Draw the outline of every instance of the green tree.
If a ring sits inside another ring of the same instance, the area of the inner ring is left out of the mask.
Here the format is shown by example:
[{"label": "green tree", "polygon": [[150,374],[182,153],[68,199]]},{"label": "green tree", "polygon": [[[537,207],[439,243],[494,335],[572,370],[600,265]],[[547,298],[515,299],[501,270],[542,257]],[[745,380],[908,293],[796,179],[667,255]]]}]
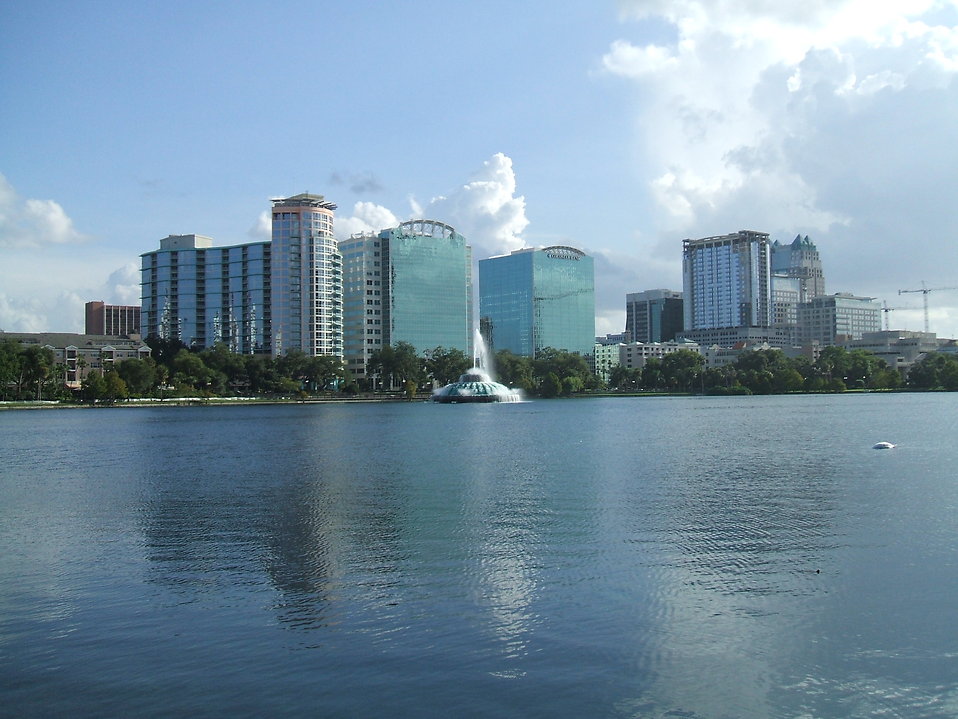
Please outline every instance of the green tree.
[{"label": "green tree", "polygon": [[641,382],[644,389],[653,390],[661,389],[666,387],[666,378],[664,373],[661,359],[653,357],[646,360],[645,364],[642,368],[642,377]]},{"label": "green tree", "polygon": [[538,385],[543,396],[546,390],[551,391],[551,386],[543,388],[550,374],[555,374],[559,381],[559,385],[555,392],[560,393],[562,389],[562,384],[566,378],[574,378],[578,381],[573,384],[580,389],[595,387],[596,379],[585,359],[577,354],[551,348],[545,348],[538,352],[532,363],[533,381]]},{"label": "green tree", "polygon": [[848,352],[844,348],[835,346],[826,346],[821,351],[817,359],[814,364],[814,368],[817,374],[829,380],[833,378],[843,379],[847,374],[850,362]]},{"label": "green tree", "polygon": [[272,358],[264,355],[244,355],[244,371],[247,379],[249,392],[256,394],[273,394],[281,391],[282,382],[281,377],[276,368],[276,364]]},{"label": "green tree", "polygon": [[772,390],[777,393],[796,392],[801,391],[804,383],[804,379],[798,371],[791,367],[784,367],[774,371],[772,378]]},{"label": "green tree", "polygon": [[151,359],[130,358],[117,363],[115,370],[126,385],[130,394],[137,397],[141,397],[149,395],[155,387],[157,382],[156,363]]},{"label": "green tree", "polygon": [[455,381],[471,367],[472,363],[462,350],[455,348],[447,350],[439,346],[426,352],[424,365],[427,375],[433,379],[437,385],[443,386]]},{"label": "green tree", "polygon": [[345,382],[346,376],[346,367],[342,359],[334,356],[316,356],[308,359],[305,368],[305,379],[308,387],[313,391],[329,389],[333,384]]},{"label": "green tree", "polygon": [[933,352],[927,354],[912,365],[907,376],[907,383],[909,387],[920,389],[936,389],[940,388],[955,389],[953,385],[955,368],[958,364],[958,358],[938,352]]},{"label": "green tree", "polygon": [[886,362],[872,353],[861,349],[856,349],[848,352],[844,378],[847,385],[857,388],[864,388],[870,385],[874,377],[887,368]]},{"label": "green tree", "polygon": [[103,397],[108,404],[113,404],[119,400],[127,399],[129,395],[127,386],[125,382],[116,370],[105,372],[103,379],[104,385],[104,390]]},{"label": "green tree", "polygon": [[199,355],[187,349],[180,349],[172,361],[172,375],[173,383],[178,387],[206,391],[211,384],[213,378],[211,373]]},{"label": "green tree", "polygon": [[180,351],[187,348],[184,343],[176,339],[163,339],[155,335],[150,335],[145,339],[145,343],[151,348],[151,355],[157,364],[172,368],[173,361]]},{"label": "green tree", "polygon": [[610,370],[609,386],[621,391],[634,391],[640,387],[642,383],[642,368],[629,368],[621,365],[617,365]]},{"label": "green tree", "polygon": [[508,350],[500,350],[495,354],[496,380],[510,387],[521,389],[526,392],[531,392],[534,388],[532,363],[531,358],[517,355]]},{"label": "green tree", "polygon": [[19,342],[11,339],[4,339],[0,344],[0,398],[6,400],[11,396],[11,392],[16,385],[20,372],[20,364],[21,346]]},{"label": "green tree", "polygon": [[82,380],[80,393],[83,400],[93,404],[98,400],[105,398],[107,390],[106,383],[101,374],[97,371],[92,371]]},{"label": "green tree", "polygon": [[52,373],[55,363],[54,351],[49,348],[36,345],[28,345],[21,354],[22,374],[25,384],[35,388],[35,397],[38,402],[41,398],[43,386]]},{"label": "green tree", "polygon": [[246,371],[244,356],[230,351],[224,343],[218,343],[212,347],[206,349],[199,353],[205,365],[214,373],[212,383],[219,394],[232,394],[236,390],[248,387],[249,381]]},{"label": "green tree", "polygon": [[391,346],[385,346],[373,352],[367,365],[369,374],[381,376],[384,385],[391,387],[404,386],[406,382],[410,380],[420,384],[424,376],[420,359],[416,353],[414,346],[406,342],[399,342]]},{"label": "green tree", "polygon": [[548,372],[542,380],[540,384],[539,392],[541,397],[546,398],[553,398],[558,396],[562,390],[562,381],[558,375],[554,372]]},{"label": "green tree", "polygon": [[661,361],[661,368],[666,383],[672,390],[687,391],[692,391],[697,384],[704,366],[705,361],[701,354],[685,349],[680,349],[663,357]]}]

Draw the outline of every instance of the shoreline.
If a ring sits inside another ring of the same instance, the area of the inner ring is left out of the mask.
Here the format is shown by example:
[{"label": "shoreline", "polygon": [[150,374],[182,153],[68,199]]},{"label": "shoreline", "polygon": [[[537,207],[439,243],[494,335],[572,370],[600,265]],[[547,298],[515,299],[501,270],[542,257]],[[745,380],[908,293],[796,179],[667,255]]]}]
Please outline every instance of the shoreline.
[{"label": "shoreline", "polygon": [[[98,403],[94,404],[65,402],[54,400],[28,401],[0,401],[0,411],[60,409],[96,409],[115,408],[228,406],[272,405],[287,404],[323,404],[425,402],[431,401],[431,394],[420,393],[411,399],[401,395],[364,395],[345,397],[334,396],[298,398],[214,397],[209,398],[185,397],[163,399],[155,398],[135,398],[112,403]],[[698,394],[677,392],[621,393],[600,392],[594,393],[583,393],[557,399],[684,397],[745,397],[826,395],[903,394],[933,392],[937,390],[921,390],[897,388],[880,390],[854,389],[839,393],[821,392],[792,392],[774,395],[746,395]]]}]

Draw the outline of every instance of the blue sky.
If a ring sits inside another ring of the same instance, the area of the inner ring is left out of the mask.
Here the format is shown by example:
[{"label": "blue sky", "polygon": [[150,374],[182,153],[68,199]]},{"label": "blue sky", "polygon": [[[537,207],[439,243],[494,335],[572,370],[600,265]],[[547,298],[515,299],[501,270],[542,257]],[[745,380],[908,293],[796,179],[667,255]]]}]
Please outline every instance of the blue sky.
[{"label": "blue sky", "polygon": [[[0,4],[0,328],[10,331],[82,330],[82,304],[90,299],[136,303],[138,257],[170,233],[205,233],[224,246],[262,238],[270,198],[309,190],[338,203],[337,235],[424,215],[451,223],[471,240],[477,258],[523,246],[569,244],[596,255],[598,333],[622,330],[625,293],[657,287],[681,289],[681,239],[755,228],[783,241],[808,233],[824,258],[828,292],[847,291],[888,301],[893,328],[922,329],[921,296],[896,294],[902,288],[958,286],[958,245],[954,191],[958,152],[958,14],[954,1],[918,0],[908,3],[844,0],[781,7],[762,0],[601,2],[447,3],[439,2],[205,3],[41,2]],[[930,293],[932,330],[958,337],[958,289]]]}]

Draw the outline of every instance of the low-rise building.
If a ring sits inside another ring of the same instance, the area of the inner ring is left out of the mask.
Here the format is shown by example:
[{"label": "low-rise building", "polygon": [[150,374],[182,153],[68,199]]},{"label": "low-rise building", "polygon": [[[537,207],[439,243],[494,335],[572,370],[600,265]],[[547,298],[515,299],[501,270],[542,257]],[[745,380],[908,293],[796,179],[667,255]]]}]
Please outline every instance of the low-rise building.
[{"label": "low-rise building", "polygon": [[620,333],[618,334],[608,334],[604,337],[597,337],[591,358],[592,370],[603,382],[609,382],[612,370],[620,363],[620,346],[628,340],[628,333]]},{"label": "low-rise building", "polygon": [[890,369],[906,370],[926,353],[938,351],[949,344],[949,340],[938,340],[935,333],[900,330],[883,330],[864,333],[861,338],[848,341],[842,345],[848,350],[863,349],[885,360]]},{"label": "low-rise building", "polygon": [[694,352],[701,353],[701,347],[696,343],[691,342],[673,341],[675,342],[655,343],[631,342],[619,344],[619,364],[629,369],[643,368],[650,358],[660,359],[671,353],[681,350],[689,350]]},{"label": "low-rise building", "polygon": [[0,332],[0,340],[11,339],[23,345],[37,345],[51,349],[54,354],[56,364],[62,369],[64,385],[72,389],[79,389],[84,378],[92,372],[104,373],[117,363],[126,359],[145,359],[151,355],[151,348],[143,342],[139,335],[122,336],[92,335],[69,333],[20,333]]}]

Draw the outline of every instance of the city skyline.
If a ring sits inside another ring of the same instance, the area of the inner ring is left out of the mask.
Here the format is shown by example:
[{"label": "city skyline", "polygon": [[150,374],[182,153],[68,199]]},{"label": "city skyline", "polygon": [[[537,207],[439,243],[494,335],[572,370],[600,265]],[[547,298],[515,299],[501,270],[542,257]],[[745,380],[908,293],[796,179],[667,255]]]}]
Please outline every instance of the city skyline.
[{"label": "city skyline", "polygon": [[[440,8],[416,2],[397,7],[259,5],[139,7],[116,3],[4,5],[0,73],[7,107],[0,124],[0,328],[9,331],[80,330],[85,302],[139,303],[138,256],[170,234],[201,233],[223,246],[268,239],[268,199],[311,191],[337,203],[336,237],[390,227],[415,217],[431,217],[456,227],[474,247],[474,260],[524,247],[574,245],[596,258],[596,334],[622,331],[626,294],[653,288],[681,288],[681,241],[752,228],[785,243],[800,233],[816,243],[829,276],[828,293],[848,292],[889,302],[892,328],[923,329],[922,296],[897,290],[958,286],[958,244],[951,237],[956,219],[950,196],[958,144],[950,110],[958,96],[958,12],[951,2],[914,2],[907,10],[851,0],[821,8],[749,10],[746,2],[721,5],[689,0],[671,4],[576,3],[559,11],[541,2]],[[942,336],[958,336],[958,290],[930,293],[930,329]],[[311,79],[293,114],[284,110],[302,75]],[[293,136],[310,138],[294,152],[280,151]]]}]

